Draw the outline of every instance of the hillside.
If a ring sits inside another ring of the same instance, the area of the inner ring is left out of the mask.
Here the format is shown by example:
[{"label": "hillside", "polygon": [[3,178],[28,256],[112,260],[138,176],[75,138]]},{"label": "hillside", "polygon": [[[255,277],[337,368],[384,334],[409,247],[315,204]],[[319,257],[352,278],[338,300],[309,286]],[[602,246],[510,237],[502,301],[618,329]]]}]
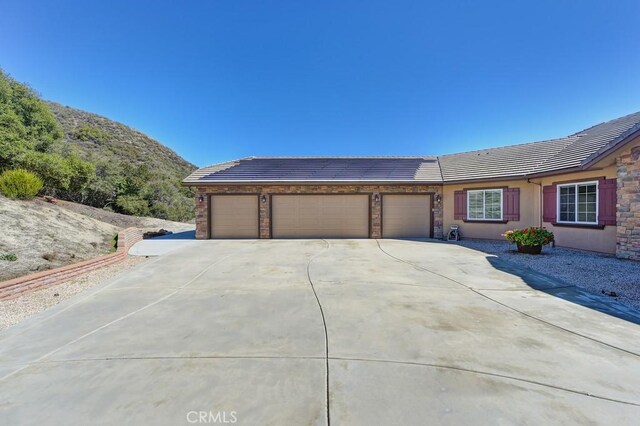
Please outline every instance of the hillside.
[{"label": "hillside", "polygon": [[181,221],[191,220],[194,216],[193,192],[181,186],[181,180],[196,168],[168,148],[137,130],[97,115],[42,100],[38,94],[26,85],[15,80],[0,69],[0,170],[24,169],[36,175],[42,182],[41,194],[125,214]]},{"label": "hillside", "polygon": [[0,254],[15,254],[17,261],[0,260],[0,281],[77,262],[111,252],[113,248],[113,239],[119,229],[130,226],[153,229],[163,228],[176,232],[192,229],[193,225],[150,218],[143,218],[119,214],[99,209],[63,201],[54,204],[48,203],[39,198],[29,201],[22,201],[7,199],[0,194]]},{"label": "hillside", "polygon": [[96,165],[96,181],[90,185],[83,198],[74,200],[96,207],[109,207],[121,213],[183,221],[193,218],[194,214],[193,196],[188,189],[182,187],[180,183],[182,179],[193,171],[196,167],[159,142],[134,129],[101,116],[76,109],[53,102],[45,102],[60,124],[63,132],[62,142],[65,146],[74,148],[80,158]]},{"label": "hillside", "polygon": [[80,156],[86,160],[108,158],[113,161],[133,164],[137,166],[144,165],[168,179],[178,182],[191,173],[196,167],[165,146],[141,132],[122,124],[101,116],[49,101],[44,101],[60,124],[64,133],[63,142],[77,146],[80,150]]}]

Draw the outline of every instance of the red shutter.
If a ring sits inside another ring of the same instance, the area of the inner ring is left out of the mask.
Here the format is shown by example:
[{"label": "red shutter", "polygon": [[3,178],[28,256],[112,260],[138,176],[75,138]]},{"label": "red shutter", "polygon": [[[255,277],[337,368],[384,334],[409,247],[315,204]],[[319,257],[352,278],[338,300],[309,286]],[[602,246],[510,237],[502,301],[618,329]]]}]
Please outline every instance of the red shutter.
[{"label": "red shutter", "polygon": [[543,222],[555,223],[557,219],[556,220],[557,210],[557,186],[555,185],[543,186]]},{"label": "red shutter", "polygon": [[465,220],[467,217],[467,190],[459,190],[454,192],[454,220]]},{"label": "red shutter", "polygon": [[599,201],[598,221],[600,225],[616,225],[617,223],[616,219],[617,189],[617,180],[615,179],[603,179],[598,182],[598,203]]},{"label": "red shutter", "polygon": [[520,188],[508,188],[503,190],[503,219],[507,221],[520,221]]}]

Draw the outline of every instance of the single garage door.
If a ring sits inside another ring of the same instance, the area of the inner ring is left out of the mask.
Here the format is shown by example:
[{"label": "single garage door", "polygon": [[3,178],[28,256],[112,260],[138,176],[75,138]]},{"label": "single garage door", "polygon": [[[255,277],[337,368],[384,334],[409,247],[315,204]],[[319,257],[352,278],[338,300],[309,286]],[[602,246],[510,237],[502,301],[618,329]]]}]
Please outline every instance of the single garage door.
[{"label": "single garage door", "polygon": [[367,238],[369,234],[369,195],[273,195],[272,200],[272,233],[274,238]]},{"label": "single garage door", "polygon": [[210,197],[210,238],[259,238],[258,207],[258,195],[214,195]]},{"label": "single garage door", "polygon": [[389,194],[382,197],[382,233],[384,238],[415,238],[430,237],[430,230],[431,204],[430,195],[418,194],[405,194],[401,195]]}]

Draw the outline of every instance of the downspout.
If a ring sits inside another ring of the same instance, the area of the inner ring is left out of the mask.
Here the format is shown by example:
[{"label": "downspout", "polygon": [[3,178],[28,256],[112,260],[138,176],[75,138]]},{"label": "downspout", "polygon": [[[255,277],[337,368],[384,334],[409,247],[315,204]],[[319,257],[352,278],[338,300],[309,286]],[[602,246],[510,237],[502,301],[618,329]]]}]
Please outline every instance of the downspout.
[{"label": "downspout", "polygon": [[542,227],[542,220],[543,214],[542,185],[541,183],[536,183],[531,181],[531,178],[527,178],[527,182],[531,184],[533,184],[539,186],[538,194],[539,206],[539,214],[538,227]]}]

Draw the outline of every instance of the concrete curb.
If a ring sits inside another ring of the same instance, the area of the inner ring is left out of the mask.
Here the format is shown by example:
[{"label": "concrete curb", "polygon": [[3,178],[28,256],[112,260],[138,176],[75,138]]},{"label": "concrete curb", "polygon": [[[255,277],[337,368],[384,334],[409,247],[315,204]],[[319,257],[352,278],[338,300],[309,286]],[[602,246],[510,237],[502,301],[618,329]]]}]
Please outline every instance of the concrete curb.
[{"label": "concrete curb", "polygon": [[36,290],[56,285],[78,276],[103,267],[117,263],[123,260],[127,257],[129,248],[142,239],[142,231],[136,228],[126,228],[118,233],[118,244],[116,252],[65,266],[20,277],[6,281],[0,282],[0,300],[5,300],[12,299]]}]

